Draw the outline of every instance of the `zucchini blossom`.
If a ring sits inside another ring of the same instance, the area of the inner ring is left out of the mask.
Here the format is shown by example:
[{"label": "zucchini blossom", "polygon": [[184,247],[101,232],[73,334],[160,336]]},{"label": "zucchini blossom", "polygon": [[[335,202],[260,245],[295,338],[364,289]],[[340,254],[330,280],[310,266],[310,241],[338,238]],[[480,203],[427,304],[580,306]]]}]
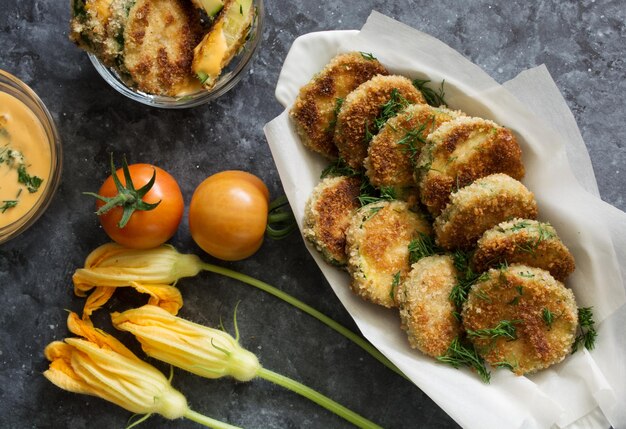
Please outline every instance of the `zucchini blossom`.
[{"label": "zucchini blossom", "polygon": [[379,428],[379,426],[310,388],[300,383],[262,367],[254,354],[241,347],[238,342],[239,336],[235,319],[236,339],[223,331],[196,324],[175,316],[156,306],[146,305],[140,308],[128,310],[122,313],[111,313],[112,322],[115,328],[132,333],[141,344],[144,351],[147,355],[198,375],[209,378],[219,378],[223,376],[231,376],[240,381],[247,381],[259,377],[287,388],[311,400],[361,428]]},{"label": "zucchini blossom", "polygon": [[67,338],[64,342],[56,341],[49,344],[45,350],[45,356],[51,362],[48,370],[43,373],[46,378],[57,386],[65,390],[99,397],[135,413],[148,415],[157,413],[169,419],[187,417],[209,427],[222,428],[233,428],[233,426],[214,420],[190,410],[185,397],[172,387],[168,379],[157,369],[141,360],[115,338],[93,327],[90,322],[81,320],[75,313],[70,313],[68,320],[68,327],[71,332],[84,338]]},{"label": "zucchini blossom", "polygon": [[404,376],[387,358],[363,338],[319,311],[279,289],[253,277],[222,267],[204,262],[196,255],[179,253],[173,246],[164,245],[151,249],[130,249],[114,243],[108,243],[97,248],[87,257],[84,268],[77,269],[73,276],[74,290],[76,295],[83,297],[91,290],[95,289],[88,298],[83,311],[83,319],[89,319],[91,313],[104,305],[110,299],[116,287],[134,287],[137,291],[151,295],[148,304],[158,306],[175,315],[182,306],[183,302],[179,290],[174,286],[180,278],[196,276],[200,271],[207,271],[237,280],[264,291],[288,303],[315,318],[356,344],[380,362],[398,374]]}]

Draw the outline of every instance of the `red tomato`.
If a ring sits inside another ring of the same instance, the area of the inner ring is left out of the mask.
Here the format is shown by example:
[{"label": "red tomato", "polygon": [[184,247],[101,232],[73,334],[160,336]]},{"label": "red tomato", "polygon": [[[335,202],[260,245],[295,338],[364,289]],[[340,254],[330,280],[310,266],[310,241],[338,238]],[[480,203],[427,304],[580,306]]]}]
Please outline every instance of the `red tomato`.
[{"label": "red tomato", "polygon": [[[128,167],[134,188],[139,189],[148,183],[156,171],[155,183],[142,199],[146,203],[160,203],[153,210],[135,210],[127,223],[122,229],[117,226],[123,214],[123,207],[115,207],[100,216],[100,221],[105,231],[109,237],[118,243],[128,247],[140,249],[152,248],[161,245],[174,235],[182,218],[184,207],[183,196],[177,183],[173,177],[161,168],[146,164],[133,164]],[[111,175],[103,184],[99,191],[99,195],[110,198],[119,194]],[[121,183],[126,187],[126,183],[122,167],[116,171]],[[98,199],[95,205],[99,208],[106,204]]]},{"label": "red tomato", "polygon": [[216,258],[232,261],[244,259],[255,253],[262,244],[268,217],[269,191],[263,182],[257,177],[249,173],[241,171],[224,171],[211,176],[204,180],[196,189],[191,201],[189,213],[189,223],[191,234],[195,242],[205,251]]}]

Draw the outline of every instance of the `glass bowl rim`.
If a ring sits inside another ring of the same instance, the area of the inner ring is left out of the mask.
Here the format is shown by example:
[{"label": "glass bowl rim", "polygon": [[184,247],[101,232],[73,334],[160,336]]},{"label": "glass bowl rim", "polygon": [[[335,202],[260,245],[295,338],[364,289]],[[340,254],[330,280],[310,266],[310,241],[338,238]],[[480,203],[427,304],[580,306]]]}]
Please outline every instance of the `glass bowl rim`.
[{"label": "glass bowl rim", "polygon": [[233,70],[227,72],[228,77],[219,79],[215,87],[210,90],[201,90],[192,94],[176,97],[153,95],[133,89],[126,85],[116,72],[102,63],[95,54],[87,52],[88,57],[96,70],[105,81],[119,93],[134,101],[153,107],[165,109],[182,109],[196,107],[212,101],[223,95],[233,88],[242,78],[257,50],[261,42],[264,25],[264,7],[263,0],[253,0],[256,10],[256,15],[252,25],[251,33],[253,37],[247,41],[241,51],[232,59],[237,62]]},{"label": "glass bowl rim", "polygon": [[[60,137],[52,116],[43,102],[31,88],[17,77],[6,71],[0,69],[0,82],[15,89],[15,91],[25,98],[15,97],[23,102],[27,100],[35,106],[34,110],[30,104],[24,103],[38,119],[45,131],[50,149],[50,174],[43,192],[31,209],[18,219],[4,227],[0,227],[0,245],[16,237],[34,224],[48,208],[59,186],[62,171],[63,151]],[[1,87],[0,91],[5,92]]]}]

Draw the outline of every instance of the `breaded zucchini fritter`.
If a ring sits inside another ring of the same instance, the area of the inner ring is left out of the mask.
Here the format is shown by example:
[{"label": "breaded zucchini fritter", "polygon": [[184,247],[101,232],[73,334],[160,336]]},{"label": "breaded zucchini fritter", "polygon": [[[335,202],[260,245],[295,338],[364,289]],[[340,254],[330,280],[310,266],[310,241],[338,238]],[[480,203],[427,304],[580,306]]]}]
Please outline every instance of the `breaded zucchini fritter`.
[{"label": "breaded zucchini fritter", "polygon": [[189,0],[137,0],[130,10],[127,24],[124,33],[125,44],[124,66],[139,90],[154,94],[174,96],[179,95],[187,88],[200,88],[199,82],[191,73],[191,66],[193,58],[193,49],[203,37],[203,29],[198,11]]},{"label": "breaded zucchini fritter", "polygon": [[550,224],[528,219],[517,219],[504,222],[485,232],[479,240],[473,258],[473,264],[477,272],[485,271],[490,267],[505,262],[510,263],[520,263],[539,268],[549,271],[556,280],[563,281],[574,271],[575,265],[573,256],[559,238],[555,230]]},{"label": "breaded zucchini fritter", "polygon": [[434,225],[437,244],[442,247],[449,250],[456,248],[466,249],[472,247],[485,231],[508,219],[519,217],[519,218],[536,219],[538,210],[534,195],[520,182],[504,174],[494,174],[477,180],[472,184],[461,189],[450,196],[450,201],[444,210],[436,219]]},{"label": "breaded zucchini fritter", "polygon": [[442,107],[437,109],[426,104],[413,104],[408,106],[396,116],[389,119],[379,132],[373,137],[368,149],[368,156],[364,162],[366,173],[371,183],[377,187],[391,187],[396,190],[397,195],[414,194],[417,187],[414,177],[414,169],[426,137],[444,123],[463,115],[461,111],[453,111]]},{"label": "breaded zucchini fritter", "polygon": [[306,239],[311,242],[329,263],[339,266],[345,266],[347,261],[345,233],[353,214],[360,206],[357,198],[360,193],[361,179],[356,177],[338,176],[324,179],[314,189],[306,204],[304,221],[303,234]]},{"label": "breaded zucchini fritter", "polygon": [[417,348],[428,356],[437,357],[445,354],[453,340],[458,337],[461,331],[460,323],[455,316],[456,307],[449,298],[451,291],[457,282],[457,273],[452,258],[447,255],[424,257],[414,264],[406,279],[397,288],[396,299],[400,312],[402,327],[407,333],[411,347]]},{"label": "breaded zucchini fritter", "polygon": [[444,209],[450,194],[453,190],[467,185],[481,177],[497,173],[504,173],[518,180],[524,176],[524,168],[521,157],[521,150],[512,132],[488,120],[472,117],[462,117],[446,123],[427,137],[428,142],[422,151],[418,163],[417,169],[421,201],[435,217]]},{"label": "breaded zucchini fritter", "polygon": [[375,59],[367,57],[358,52],[351,52],[335,56],[307,85],[302,87],[290,114],[296,126],[297,131],[303,144],[310,149],[331,160],[337,158],[338,152],[333,140],[337,113],[336,108],[340,106],[346,96],[360,85],[378,74],[387,75],[387,69]]},{"label": "breaded zucchini fritter", "polygon": [[545,270],[517,264],[501,269],[491,269],[482,281],[477,282],[471,289],[462,311],[463,323],[469,338],[474,344],[477,350],[490,365],[508,367],[517,375],[527,374],[550,366],[563,360],[571,351],[575,338],[578,321],[577,307],[573,293],[556,280]]},{"label": "breaded zucchini fritter", "polygon": [[351,287],[354,292],[366,300],[387,307],[395,307],[394,289],[404,277],[409,270],[409,255],[408,246],[411,241],[419,236],[420,232],[427,235],[431,235],[431,228],[429,224],[421,215],[409,210],[409,206],[405,202],[397,201],[380,201],[363,206],[354,214],[346,233],[347,252],[349,257],[348,264],[348,270],[352,277]]},{"label": "breaded zucchini fritter", "polygon": [[406,77],[393,75],[394,76],[377,76],[359,86],[345,98],[337,117],[334,139],[340,155],[350,167],[359,170],[363,168],[363,160],[366,158],[370,137],[376,134],[383,124],[377,124],[377,118],[385,108],[393,113],[397,113],[403,108],[410,104],[425,103],[425,99],[419,90],[415,88],[410,80]]}]

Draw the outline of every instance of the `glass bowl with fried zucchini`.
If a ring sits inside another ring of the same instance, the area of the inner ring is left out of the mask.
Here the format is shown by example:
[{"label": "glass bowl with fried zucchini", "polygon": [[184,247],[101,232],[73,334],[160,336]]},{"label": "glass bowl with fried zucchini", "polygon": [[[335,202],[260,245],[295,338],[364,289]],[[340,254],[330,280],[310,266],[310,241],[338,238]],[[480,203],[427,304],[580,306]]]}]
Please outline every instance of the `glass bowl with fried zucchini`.
[{"label": "glass bowl with fried zucchini", "polygon": [[173,109],[194,107],[208,102],[226,93],[241,80],[261,40],[264,12],[262,0],[72,0],[71,6],[70,39],[85,50],[97,71],[117,91],[133,100],[155,107]]}]

